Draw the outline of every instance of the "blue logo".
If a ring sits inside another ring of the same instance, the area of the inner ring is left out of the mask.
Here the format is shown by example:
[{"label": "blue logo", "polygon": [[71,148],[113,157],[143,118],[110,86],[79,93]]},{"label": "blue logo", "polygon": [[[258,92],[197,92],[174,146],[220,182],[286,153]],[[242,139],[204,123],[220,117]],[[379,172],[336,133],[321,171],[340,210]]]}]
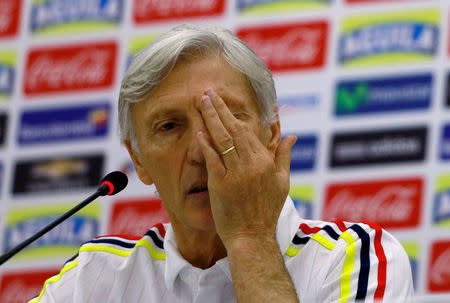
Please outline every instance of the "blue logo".
[{"label": "blue logo", "polygon": [[[63,257],[76,252],[80,244],[90,240],[98,234],[99,230],[99,220],[101,212],[101,208],[99,205],[91,204],[75,214],[34,242],[21,252],[17,257],[24,259],[35,259],[41,257]],[[73,206],[72,204],[66,204],[50,205],[43,204],[36,206],[17,208],[10,209],[5,219],[5,236],[3,240],[3,248],[6,252],[31,236],[38,230],[42,229]]]},{"label": "blue logo", "polygon": [[289,96],[278,98],[277,102],[279,106],[280,115],[286,115],[307,110],[311,110],[317,108],[319,103],[319,97],[316,95],[296,95],[294,96]]},{"label": "blue logo", "polygon": [[[90,240],[98,234],[99,226],[98,219],[85,217],[79,217],[75,216],[68,219],[56,229],[53,230],[34,242],[30,247],[36,247],[60,245],[79,245]],[[11,226],[6,229],[5,240],[5,249],[9,250],[25,239],[30,237],[37,231],[43,228],[52,222],[56,217],[43,217],[41,218],[35,218],[26,222],[22,222],[14,226]]]},{"label": "blue logo", "polygon": [[450,160],[450,124],[445,124],[442,129],[441,143],[440,148],[440,156],[441,160]]},{"label": "blue logo", "polygon": [[3,95],[8,96],[12,95],[13,91],[13,86],[14,82],[15,72],[14,68],[10,67],[9,66],[0,64],[0,97]]},{"label": "blue logo", "polygon": [[438,46],[439,30],[438,26],[422,23],[402,22],[392,23],[373,25],[352,31],[341,36],[339,43],[339,62],[343,63],[360,58],[365,58],[380,54],[405,53],[413,53],[433,56],[436,54]]},{"label": "blue logo", "polygon": [[51,0],[37,1],[35,0],[32,5],[30,26],[33,33],[43,31],[67,32],[68,31],[92,31],[92,29],[100,29],[120,23],[124,9],[123,0]]},{"label": "blue logo", "polygon": [[383,112],[426,109],[430,107],[432,96],[432,82],[433,78],[431,74],[372,79],[366,79],[351,81],[343,81],[339,82],[336,89],[335,104],[335,112],[336,116],[340,116]]},{"label": "blue logo", "polygon": [[27,111],[22,113],[18,133],[18,141],[19,145],[29,145],[34,144],[63,142],[75,140],[104,137],[107,135],[109,122],[110,110],[110,105],[106,103],[102,104],[90,105],[57,109],[37,110]]},{"label": "blue logo", "polygon": [[263,12],[269,11],[286,10],[286,11],[294,9],[310,8],[321,7],[329,5],[333,0],[237,0],[237,7],[239,11],[246,10],[251,10],[260,7]]},{"label": "blue logo", "polygon": [[291,172],[302,171],[306,171],[314,169],[317,150],[317,137],[314,135],[299,135],[297,141],[293,147],[291,153]]},{"label": "blue logo", "polygon": [[313,217],[314,190],[313,186],[308,184],[291,184],[289,195],[292,199],[295,207],[298,213],[302,218],[307,219],[312,219]]},{"label": "blue logo", "polygon": [[436,225],[441,226],[446,226],[446,227],[450,226],[450,175],[440,175],[437,179],[436,184],[436,188],[434,196],[433,211],[433,221]]}]

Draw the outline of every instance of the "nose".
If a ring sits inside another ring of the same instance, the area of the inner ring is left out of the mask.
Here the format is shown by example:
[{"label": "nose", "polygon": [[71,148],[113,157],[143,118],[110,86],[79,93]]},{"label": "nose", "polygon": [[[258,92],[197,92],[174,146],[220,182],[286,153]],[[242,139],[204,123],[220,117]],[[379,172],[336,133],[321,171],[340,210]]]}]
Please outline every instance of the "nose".
[{"label": "nose", "polygon": [[197,135],[199,131],[203,131],[202,132],[210,144],[212,143],[209,133],[204,123],[202,117],[192,122],[189,132],[189,136],[188,141],[189,139],[187,154],[187,158],[190,163],[198,165],[198,164],[203,165],[205,164],[205,159],[198,141]]}]

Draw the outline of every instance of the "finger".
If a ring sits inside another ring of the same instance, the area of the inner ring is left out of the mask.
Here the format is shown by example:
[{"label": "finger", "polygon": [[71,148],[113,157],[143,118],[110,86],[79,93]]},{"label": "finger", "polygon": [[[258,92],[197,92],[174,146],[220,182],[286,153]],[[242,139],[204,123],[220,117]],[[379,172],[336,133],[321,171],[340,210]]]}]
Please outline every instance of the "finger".
[{"label": "finger", "polygon": [[253,147],[248,143],[252,142],[248,139],[249,133],[246,125],[241,121],[235,117],[223,100],[217,93],[210,89],[209,88],[206,92],[210,99],[219,117],[228,133],[230,134],[238,151],[239,156],[243,155],[243,153],[248,153],[250,148]]},{"label": "finger", "polygon": [[217,174],[221,176],[225,175],[227,169],[223,165],[221,158],[210,144],[203,133],[200,130],[197,134],[197,137],[201,151],[202,152],[206,162],[207,171],[212,174]]},{"label": "finger", "polygon": [[290,171],[291,153],[292,148],[296,142],[298,137],[294,136],[288,136],[282,140],[277,148],[275,158],[275,163],[277,168],[277,172],[289,175]]},{"label": "finger", "polygon": [[[202,101],[201,112],[207,128],[211,137],[218,154],[220,154],[230,149],[235,144],[233,139],[224,126],[220,118],[219,117],[215,108],[212,104],[210,97],[206,95],[202,97]],[[239,158],[236,149],[234,149],[222,156],[222,158],[226,167],[231,168],[238,159]]]}]

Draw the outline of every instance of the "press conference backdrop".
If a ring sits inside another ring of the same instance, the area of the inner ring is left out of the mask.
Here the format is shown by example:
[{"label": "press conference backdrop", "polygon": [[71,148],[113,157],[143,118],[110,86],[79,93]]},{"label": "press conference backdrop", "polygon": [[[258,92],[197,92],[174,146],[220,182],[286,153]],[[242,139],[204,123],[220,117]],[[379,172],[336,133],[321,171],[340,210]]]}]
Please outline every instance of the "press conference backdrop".
[{"label": "press conference backdrop", "polygon": [[122,170],[128,174],[131,185],[118,196],[99,200],[32,245],[0,269],[1,303],[23,302],[39,293],[44,280],[58,271],[64,261],[75,254],[80,244],[102,234],[142,235],[154,223],[168,220],[153,187],[144,187],[139,181],[127,154],[118,141],[117,102],[120,83],[132,55],[161,33],[177,24],[220,25],[230,29],[250,45],[272,70],[276,82],[283,134],[296,134],[299,139],[292,151],[291,195],[302,217],[329,220],[374,221],[394,234],[404,246],[410,258],[417,293],[426,299],[447,301],[450,297],[450,105],[449,90],[450,74],[449,21],[450,1],[313,0],[29,0],[0,0],[0,247],[4,253],[89,194],[103,175],[110,170]]}]

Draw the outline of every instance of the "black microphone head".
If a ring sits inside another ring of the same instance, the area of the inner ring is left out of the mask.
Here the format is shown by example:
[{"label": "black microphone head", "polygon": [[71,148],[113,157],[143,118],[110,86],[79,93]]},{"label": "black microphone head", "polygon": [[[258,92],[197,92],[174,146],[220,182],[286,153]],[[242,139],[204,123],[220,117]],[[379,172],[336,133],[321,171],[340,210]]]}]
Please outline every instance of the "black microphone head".
[{"label": "black microphone head", "polygon": [[122,172],[118,171],[114,171],[106,175],[101,181],[101,185],[99,189],[99,191],[103,195],[113,195],[121,191],[126,187],[128,183],[128,179],[126,175]]}]

